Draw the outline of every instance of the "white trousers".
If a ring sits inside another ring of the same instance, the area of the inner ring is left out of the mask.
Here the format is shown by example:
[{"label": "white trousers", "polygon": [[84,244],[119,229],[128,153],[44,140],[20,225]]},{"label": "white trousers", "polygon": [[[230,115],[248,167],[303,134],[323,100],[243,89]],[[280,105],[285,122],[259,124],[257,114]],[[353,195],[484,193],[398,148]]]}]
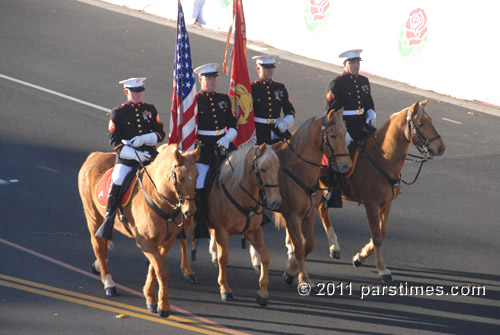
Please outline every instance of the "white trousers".
[{"label": "white trousers", "polygon": [[120,186],[122,185],[124,180],[126,176],[132,169],[133,168],[123,164],[116,164],[113,171],[111,179],[113,184]]},{"label": "white trousers", "polygon": [[196,163],[197,168],[199,173],[198,177],[196,181],[196,189],[203,189],[207,173],[209,169],[209,165],[200,163]]}]

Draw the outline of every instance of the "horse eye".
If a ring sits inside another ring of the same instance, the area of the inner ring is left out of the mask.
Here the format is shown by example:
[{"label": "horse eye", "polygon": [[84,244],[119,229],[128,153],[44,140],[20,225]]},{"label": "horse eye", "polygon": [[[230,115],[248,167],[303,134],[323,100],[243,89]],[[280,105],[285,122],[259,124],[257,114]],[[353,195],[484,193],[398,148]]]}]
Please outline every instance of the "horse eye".
[{"label": "horse eye", "polygon": [[266,173],[266,170],[264,169],[260,169],[260,172]]},{"label": "horse eye", "polygon": [[181,183],[185,181],[185,178],[183,177],[179,177],[178,181],[181,182]]},{"label": "horse eye", "polygon": [[423,122],[419,122],[416,124],[420,127],[424,126],[424,123]]}]

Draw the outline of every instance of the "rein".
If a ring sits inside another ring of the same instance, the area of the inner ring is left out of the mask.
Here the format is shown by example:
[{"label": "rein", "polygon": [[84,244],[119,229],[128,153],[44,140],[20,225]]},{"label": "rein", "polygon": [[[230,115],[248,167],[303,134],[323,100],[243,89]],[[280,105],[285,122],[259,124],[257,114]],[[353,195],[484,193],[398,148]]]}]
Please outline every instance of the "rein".
[{"label": "rein", "polygon": [[[170,173],[169,178],[172,178],[175,192],[178,200],[178,204],[173,204],[165,197],[159,192],[157,186],[139,157],[136,150],[132,146],[142,169],[137,171],[137,175],[141,190],[146,200],[152,209],[160,216],[167,221],[165,222],[172,221],[179,227],[183,226],[184,222],[184,216],[182,216],[182,222],[178,225],[175,219],[181,211],[180,207],[183,200],[191,201],[195,201],[195,199],[186,197],[180,193],[179,189],[178,184],[177,176],[174,170],[176,167],[181,166],[176,164]],[[175,210],[173,213],[165,213],[154,201],[144,189],[142,181],[142,172],[143,170],[146,174],[156,192],[162,201],[166,202],[171,208]]]},{"label": "rein", "polygon": [[[362,147],[360,147],[360,151],[364,154],[367,159],[392,187],[392,194],[394,200],[394,189],[402,182],[406,185],[412,185],[417,181],[424,163],[433,158],[428,155],[429,144],[442,137],[438,135],[430,139],[427,139],[418,128],[413,119],[418,110],[410,114],[410,110],[408,107],[406,111],[407,115],[407,140],[417,148],[422,155],[423,156],[418,156],[411,154],[407,154],[407,156],[411,156],[412,158],[405,157],[405,160],[420,163],[418,170],[414,179],[410,183],[401,178],[395,179],[391,178],[374,160],[365,150],[366,142],[364,142]],[[424,143],[421,148],[412,141],[412,132]]]},{"label": "rein", "polygon": [[[250,222],[251,217],[254,215],[260,215],[264,213],[264,209],[266,209],[266,195],[265,188],[276,188],[280,186],[277,184],[264,184],[257,165],[257,160],[263,155],[257,155],[257,148],[252,162],[252,168],[250,172],[254,171],[254,173],[258,182],[259,190],[259,200],[255,199],[253,195],[240,184],[239,186],[250,198],[256,202],[255,206],[247,209],[238,203],[231,195],[227,189],[224,183],[221,182],[221,186],[226,196],[235,207],[247,217],[246,223],[244,229],[239,233],[242,234],[248,229]],[[234,172],[234,170],[228,158],[228,163],[230,166],[232,171]],[[258,212],[259,207],[262,207],[262,211]]]}]

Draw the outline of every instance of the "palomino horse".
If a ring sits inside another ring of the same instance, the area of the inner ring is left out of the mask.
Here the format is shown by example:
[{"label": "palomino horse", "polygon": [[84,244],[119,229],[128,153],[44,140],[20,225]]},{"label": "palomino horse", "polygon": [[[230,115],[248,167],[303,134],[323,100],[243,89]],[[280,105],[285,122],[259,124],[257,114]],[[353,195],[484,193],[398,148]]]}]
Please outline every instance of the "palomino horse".
[{"label": "palomino horse", "polygon": [[[425,156],[441,156],[445,150],[445,145],[433,125],[432,120],[425,110],[428,100],[417,102],[411,106],[397,113],[391,115],[389,120],[371,137],[367,138],[359,155],[352,175],[346,179],[350,189],[351,197],[343,195],[344,199],[354,201],[364,205],[366,212],[372,239],[353,258],[353,265],[358,268],[375,250],[376,266],[380,279],[385,282],[392,282],[391,272],[385,266],[382,256],[382,242],[386,234],[386,226],[392,202],[400,193],[400,176],[411,144],[415,145]],[[323,202],[318,209],[322,222],[329,239],[331,258],[340,258],[340,249],[328,215],[328,210]]]},{"label": "palomino horse", "polygon": [[[167,284],[169,272],[164,260],[167,253],[176,240],[176,236],[182,229],[182,216],[191,217],[196,213],[196,206],[194,201],[195,185],[198,174],[195,162],[199,157],[199,150],[188,153],[182,153],[176,145],[160,146],[159,154],[153,162],[140,172],[148,172],[142,177],[141,187],[134,187],[129,205],[123,208],[129,223],[127,228],[117,217],[114,228],[123,234],[136,239],[137,244],[149,261],[148,275],[143,289],[148,309],[154,313],[158,312],[162,317],[168,317],[170,313],[169,293]],[[79,190],[91,238],[92,245],[107,296],[117,295],[115,285],[107,265],[108,255],[108,244],[106,239],[94,235],[97,230],[104,220],[106,210],[97,204],[93,193],[99,180],[107,170],[113,167],[115,159],[115,153],[94,152],[90,154],[80,170],[78,178]],[[157,299],[155,292],[155,285],[157,281],[159,286]]]},{"label": "palomino horse", "polygon": [[[289,284],[293,283],[294,277],[298,274],[298,281],[311,283],[305,265],[305,258],[313,250],[315,242],[314,232],[315,218],[315,210],[322,200],[322,193],[318,181],[323,153],[328,157],[331,167],[340,172],[345,172],[352,166],[345,140],[346,129],[342,117],[342,110],[337,112],[331,111],[322,118],[312,118],[308,120],[297,129],[286,143],[279,142],[273,146],[280,160],[281,168],[279,174],[280,193],[283,200],[275,216],[276,226],[286,226],[286,242],[288,246],[288,266],[283,275],[285,281]],[[255,269],[259,262],[259,256],[250,248],[252,263]]]},{"label": "palomino horse", "polygon": [[245,146],[233,152],[222,164],[219,178],[215,181],[209,193],[208,199],[208,220],[207,225],[210,229],[211,237],[216,239],[219,270],[218,280],[221,298],[227,301],[233,300],[232,291],[228,285],[226,273],[226,267],[228,260],[228,237],[241,233],[262,256],[262,261],[259,282],[259,289],[257,293],[257,302],[263,306],[267,305],[268,299],[268,272],[270,260],[270,255],[264,243],[264,238],[261,226],[264,208],[275,210],[281,205],[281,198],[278,185],[279,158],[269,145],[264,144],[260,146]]}]

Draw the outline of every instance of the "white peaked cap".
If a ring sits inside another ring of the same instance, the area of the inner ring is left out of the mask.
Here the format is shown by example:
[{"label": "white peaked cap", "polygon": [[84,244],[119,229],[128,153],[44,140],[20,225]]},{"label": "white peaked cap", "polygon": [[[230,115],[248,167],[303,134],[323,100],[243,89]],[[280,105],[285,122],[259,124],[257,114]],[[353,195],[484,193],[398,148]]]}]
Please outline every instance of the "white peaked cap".
[{"label": "white peaked cap", "polygon": [[131,78],[124,80],[120,81],[119,84],[123,84],[126,89],[137,92],[144,91],[144,81],[148,78],[144,77],[140,77],[142,78]]},{"label": "white peaked cap", "polygon": [[213,76],[217,76],[218,74],[218,72],[219,64],[215,63],[210,63],[199,66],[195,70],[194,68],[194,72],[198,74],[200,76],[208,76],[206,77]]},{"label": "white peaked cap", "polygon": [[259,56],[255,56],[251,58],[255,60],[257,65],[261,65],[264,67],[275,67],[276,60],[280,57],[277,55],[261,55]]},{"label": "white peaked cap", "polygon": [[349,50],[344,52],[339,55],[340,58],[343,58],[344,61],[346,61],[354,59],[360,59],[361,61],[361,57],[360,55],[363,50],[361,49],[352,49],[354,50]]}]

